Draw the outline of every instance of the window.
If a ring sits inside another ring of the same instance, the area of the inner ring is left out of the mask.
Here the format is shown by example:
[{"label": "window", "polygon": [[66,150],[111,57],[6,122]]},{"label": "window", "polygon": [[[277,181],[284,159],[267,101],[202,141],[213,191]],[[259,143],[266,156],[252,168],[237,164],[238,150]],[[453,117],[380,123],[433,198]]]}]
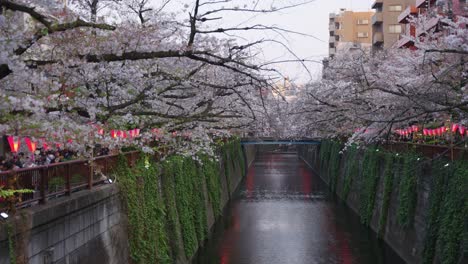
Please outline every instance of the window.
[{"label": "window", "polygon": [[369,24],[369,20],[365,19],[359,19],[357,22],[358,25],[368,25]]},{"label": "window", "polygon": [[400,12],[402,11],[402,5],[390,5],[389,7],[389,11]]},{"label": "window", "polygon": [[395,33],[399,34],[402,33],[402,29],[401,25],[390,25],[389,28],[389,33]]},{"label": "window", "polygon": [[369,36],[368,33],[369,32],[358,32],[358,38],[367,38]]}]

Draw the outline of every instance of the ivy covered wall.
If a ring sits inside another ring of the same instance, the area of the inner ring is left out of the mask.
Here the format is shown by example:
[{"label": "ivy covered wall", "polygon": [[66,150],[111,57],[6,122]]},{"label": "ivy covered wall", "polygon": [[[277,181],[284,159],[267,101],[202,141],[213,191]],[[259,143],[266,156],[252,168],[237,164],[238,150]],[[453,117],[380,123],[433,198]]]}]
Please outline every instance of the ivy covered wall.
[{"label": "ivy covered wall", "polygon": [[226,142],[221,142],[218,148],[220,160],[201,154],[196,157],[187,157],[179,155],[175,155],[168,157],[162,161],[155,161],[152,157],[141,154],[139,159],[133,167],[128,167],[126,161],[122,160],[116,172],[128,219],[130,262],[135,264],[150,263],[188,263],[208,236],[209,232],[214,220],[208,221],[208,219],[215,219],[222,214],[222,210],[227,201],[223,196],[229,196],[236,188],[245,173],[246,168],[244,156],[239,139],[233,139]]},{"label": "ivy covered wall", "polygon": [[341,143],[334,141],[324,141],[319,148],[312,146],[300,148],[300,154],[320,175],[330,185],[330,190],[334,192],[352,208],[360,217],[363,224],[369,226],[409,263],[439,263],[448,264],[463,263],[467,248],[466,238],[468,233],[466,223],[468,212],[467,192],[468,188],[468,164],[467,160],[451,161],[438,159],[430,160],[412,152],[404,153],[390,153],[377,146],[363,147],[349,146],[345,149]]}]

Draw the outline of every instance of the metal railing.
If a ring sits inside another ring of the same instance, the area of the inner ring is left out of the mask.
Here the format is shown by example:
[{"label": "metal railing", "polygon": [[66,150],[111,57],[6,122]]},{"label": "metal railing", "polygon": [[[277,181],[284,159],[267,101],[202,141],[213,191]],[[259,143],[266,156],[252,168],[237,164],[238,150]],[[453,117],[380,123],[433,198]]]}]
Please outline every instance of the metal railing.
[{"label": "metal railing", "polygon": [[[0,211],[4,211],[9,209],[26,207],[38,204],[45,204],[49,199],[65,195],[70,195],[75,192],[86,189],[91,189],[95,186],[107,182],[119,160],[119,155],[108,155],[94,158],[90,160],[77,160],[14,170],[0,172],[0,186],[6,189],[27,189],[32,191],[31,193],[17,194],[14,198],[14,206],[10,199],[0,199]],[[130,167],[135,163],[139,153],[137,152],[129,152],[124,154]]]},{"label": "metal railing", "polygon": [[455,147],[434,145],[419,144],[406,142],[392,142],[383,146],[385,149],[392,152],[405,153],[405,152],[414,151],[426,157],[431,159],[443,157],[443,158],[456,160],[460,159],[467,160],[468,158],[468,149],[466,148]]}]

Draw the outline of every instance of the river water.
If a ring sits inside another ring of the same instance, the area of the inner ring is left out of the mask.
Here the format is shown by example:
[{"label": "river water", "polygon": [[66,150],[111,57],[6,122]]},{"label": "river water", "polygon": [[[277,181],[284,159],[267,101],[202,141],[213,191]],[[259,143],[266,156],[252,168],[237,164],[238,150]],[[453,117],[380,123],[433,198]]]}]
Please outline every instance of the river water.
[{"label": "river water", "polygon": [[264,153],[257,156],[239,190],[235,193],[222,218],[218,220],[213,235],[199,252],[193,263],[198,264],[329,264],[337,263],[348,264],[377,264],[381,263],[394,264],[405,263],[391,249],[377,240],[374,233],[360,224],[358,216],[355,214],[333,195],[329,193],[326,184],[308,168],[306,164],[294,153]]}]

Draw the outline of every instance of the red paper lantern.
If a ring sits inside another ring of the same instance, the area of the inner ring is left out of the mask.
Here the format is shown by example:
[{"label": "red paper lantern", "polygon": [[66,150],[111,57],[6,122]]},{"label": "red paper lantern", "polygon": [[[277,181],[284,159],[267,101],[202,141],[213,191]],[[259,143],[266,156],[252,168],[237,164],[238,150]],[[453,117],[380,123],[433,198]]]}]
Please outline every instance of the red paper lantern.
[{"label": "red paper lantern", "polygon": [[462,136],[466,133],[468,135],[468,133],[465,132],[467,132],[466,129],[467,128],[461,125],[458,127],[458,130],[461,136]]},{"label": "red paper lantern", "polygon": [[426,136],[428,135],[428,129],[423,129],[423,135]]},{"label": "red paper lantern", "polygon": [[129,130],[128,133],[130,136],[131,137],[133,138],[138,136],[139,134],[140,129],[131,129],[133,130]]},{"label": "red paper lantern", "polygon": [[104,135],[104,129],[100,128],[98,128],[98,134],[100,135]]},{"label": "red paper lantern", "polygon": [[413,132],[418,132],[419,129],[418,126],[414,125],[412,127]]},{"label": "red paper lantern", "polygon": [[116,138],[118,135],[118,131],[114,130],[112,130],[111,129],[110,134],[112,138]]},{"label": "red paper lantern", "polygon": [[122,131],[118,131],[120,132],[119,136],[122,138],[127,138],[127,133],[126,132],[121,130]]},{"label": "red paper lantern", "polygon": [[18,136],[16,139],[12,136],[8,136],[7,138],[11,151],[11,152],[16,153],[18,152],[20,145],[20,139]]},{"label": "red paper lantern", "polygon": [[36,150],[37,146],[37,142],[31,141],[31,139],[27,137],[26,136],[25,141],[26,143],[29,151],[32,153],[34,153]]},{"label": "red paper lantern", "polygon": [[46,139],[42,139],[42,146],[44,151],[48,150],[49,147],[46,141],[44,140]]},{"label": "red paper lantern", "polygon": [[452,124],[452,128],[451,129],[452,133],[457,131],[458,127],[458,124]]}]

